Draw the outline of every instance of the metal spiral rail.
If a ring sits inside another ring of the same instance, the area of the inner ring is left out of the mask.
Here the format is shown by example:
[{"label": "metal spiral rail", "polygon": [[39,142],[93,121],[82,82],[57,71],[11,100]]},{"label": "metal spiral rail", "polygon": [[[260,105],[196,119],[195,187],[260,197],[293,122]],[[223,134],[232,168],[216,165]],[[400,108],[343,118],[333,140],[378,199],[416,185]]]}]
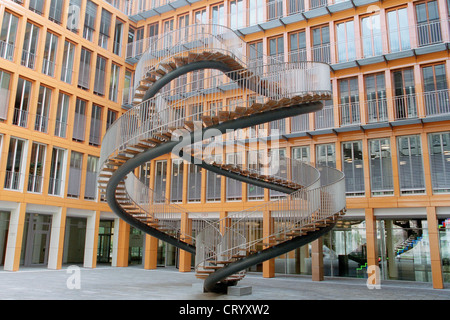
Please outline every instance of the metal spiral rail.
[{"label": "metal spiral rail", "polygon": [[[313,240],[330,230],[345,207],[345,186],[342,172],[331,168],[316,168],[301,162],[283,157],[271,159],[264,165],[253,166],[235,161],[215,161],[215,155],[220,154],[224,144],[217,143],[227,131],[247,128],[268,122],[320,110],[323,106],[321,101],[331,98],[329,65],[313,62],[280,63],[265,58],[266,64],[255,63],[246,57],[246,43],[230,29],[216,25],[193,25],[161,36],[155,40],[141,58],[136,68],[134,101],[136,105],[112,124],[103,138],[98,179],[100,190],[114,213],[131,225],[157,238],[196,255],[196,277],[205,279],[205,291],[217,291],[240,280],[249,266],[276,257]],[[225,220],[207,221],[195,227],[196,238],[180,232],[179,220],[184,208],[171,203],[136,178],[134,170],[152,159],[171,153],[205,169],[227,177],[272,190],[284,196],[280,199],[249,210],[229,215]],[[172,90],[164,90],[166,85],[191,72],[205,69],[221,71],[202,80],[209,84],[205,90],[186,92],[184,83]],[[249,225],[254,225],[261,220],[261,213],[269,216],[275,227],[256,237],[249,237]],[[191,110],[190,105],[208,105],[223,94],[233,98],[225,107],[219,104],[211,105],[206,111],[202,108]],[[244,150],[252,149],[251,143],[246,143]],[[239,147],[234,143],[232,150]]]}]

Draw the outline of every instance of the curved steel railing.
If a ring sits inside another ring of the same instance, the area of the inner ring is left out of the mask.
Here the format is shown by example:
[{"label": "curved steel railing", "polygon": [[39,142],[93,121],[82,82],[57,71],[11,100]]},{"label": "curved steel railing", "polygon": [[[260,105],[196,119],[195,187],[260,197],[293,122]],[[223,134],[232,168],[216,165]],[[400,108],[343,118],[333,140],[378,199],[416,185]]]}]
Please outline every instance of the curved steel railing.
[{"label": "curved steel railing", "polygon": [[[203,110],[187,113],[179,111],[193,103],[206,105],[217,99],[221,92],[216,92],[210,94],[174,100],[170,100],[170,93],[160,94],[133,107],[125,113],[111,125],[103,138],[100,159],[102,165],[113,153],[126,149],[126,146],[144,138],[151,137],[156,133],[167,132],[170,128],[183,127],[186,121],[194,119],[200,119],[204,114]],[[296,96],[300,97],[312,93],[323,95],[323,99],[330,98],[331,90],[329,79],[329,68],[326,64],[313,62],[296,62],[292,63],[277,64],[277,71],[271,71],[261,74],[260,78],[269,80],[268,90],[266,85],[262,83],[253,87],[252,90],[238,87],[229,91],[229,95],[244,96],[252,96],[252,100],[237,100],[229,105],[219,105],[209,108],[209,112],[217,114],[230,109],[243,108],[247,111],[256,100],[264,103],[270,100],[276,100],[289,99]],[[235,78],[245,70],[226,72],[225,76],[231,79]],[[254,75],[241,78],[241,83],[250,82],[254,79]],[[215,82],[223,75],[209,77],[208,82]],[[275,94],[275,85],[271,88],[270,83],[277,84],[276,88],[282,88]],[[274,93],[268,96],[262,94],[268,91]]]},{"label": "curved steel railing", "polygon": [[[227,129],[238,129],[320,109],[323,105],[318,101],[331,99],[330,70],[328,65],[316,62],[271,63],[265,65],[255,64],[246,57],[246,43],[231,30],[226,27],[214,25],[193,25],[160,36],[153,41],[137,65],[135,96],[144,101],[135,105],[112,124],[103,138],[100,159],[99,183],[105,194],[109,205],[119,216],[146,232],[196,255],[196,271],[207,275],[220,261],[230,263],[257,250],[264,250],[268,247],[275,248],[277,244],[302,235],[305,229],[329,224],[345,207],[345,186],[342,173],[332,168],[315,168],[302,162],[284,157],[273,159],[264,165],[251,166],[248,162],[239,163],[225,159],[221,162],[213,161],[216,149],[210,150],[208,130],[214,129],[222,136]],[[140,165],[170,151],[206,169],[235,179],[280,192],[286,196],[277,195],[278,200],[247,210],[231,214],[217,222],[209,221],[196,231],[196,247],[190,244],[195,241],[190,234],[180,234],[179,212],[186,212],[182,207],[163,199],[135,176],[133,171]],[[191,83],[191,92],[186,92],[186,85],[181,84],[170,90],[162,90],[167,84],[185,74],[202,69],[218,69],[221,73]],[[220,279],[213,277],[211,281],[233,281],[242,277],[244,264],[234,264],[233,273],[220,272]],[[273,229],[263,231],[258,230],[263,217],[273,222]],[[289,245],[260,257],[268,257],[286,250]],[[251,143],[244,141],[242,153],[252,149]],[[226,104],[212,103],[222,99],[224,94],[229,99]],[[184,144],[183,148],[178,148],[181,137]]]}]

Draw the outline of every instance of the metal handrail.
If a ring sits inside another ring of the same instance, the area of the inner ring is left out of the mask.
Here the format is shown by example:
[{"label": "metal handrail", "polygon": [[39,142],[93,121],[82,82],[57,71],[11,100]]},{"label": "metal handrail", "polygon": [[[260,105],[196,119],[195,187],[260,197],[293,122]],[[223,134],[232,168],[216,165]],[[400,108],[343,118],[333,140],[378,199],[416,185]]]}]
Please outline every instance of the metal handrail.
[{"label": "metal handrail", "polygon": [[[173,67],[165,67],[164,62],[169,63],[172,58],[201,53],[206,60],[220,52],[225,59],[233,59],[233,64],[240,67],[223,67],[218,64],[211,67],[221,70],[222,74],[214,75],[207,79],[212,85],[197,92],[179,96],[181,85],[173,90],[161,90],[171,79],[196,69],[186,68],[161,81],[157,80],[148,94],[150,98],[138,91],[146,100],[130,109],[110,126],[103,139],[99,164],[104,177],[109,165],[108,160],[123,153],[144,152],[137,147],[141,142],[171,132],[172,140],[166,144],[161,140],[161,148],[145,151],[142,157],[137,157],[121,166],[107,183],[107,198],[109,204],[127,221],[133,222],[129,215],[134,219],[152,223],[154,229],[145,223],[137,224],[144,230],[191,252],[196,252],[196,264],[198,269],[203,269],[211,258],[229,260],[258,245],[267,246],[276,236],[285,235],[299,227],[312,224],[330,217],[343,210],[345,206],[345,186],[342,173],[332,168],[315,168],[305,163],[284,157],[278,157],[276,165],[284,170],[277,172],[273,163],[249,168],[247,163],[224,160],[233,165],[229,174],[224,173],[229,169],[211,161],[209,145],[203,145],[206,137],[201,135],[209,129],[203,127],[203,115],[221,115],[222,111],[233,112],[239,109],[241,116],[234,121],[216,125],[221,136],[225,133],[225,128],[249,127],[247,116],[256,124],[319,109],[322,103],[313,103],[302,105],[302,101],[322,100],[331,98],[330,70],[328,65],[320,62],[305,62],[277,63],[270,59],[271,64],[249,68],[246,64],[245,42],[227,27],[213,25],[194,25],[159,36],[142,56],[137,68],[136,80],[150,79],[149,71],[164,71],[160,74],[170,73]],[[199,230],[195,250],[186,243],[178,244],[175,238],[193,241],[191,235],[181,234],[180,225],[173,220],[179,219],[180,207],[164,199],[163,203],[154,203],[155,192],[133,175],[133,168],[153,157],[169,152],[175,152],[172,148],[183,133],[188,133],[187,137],[195,137],[196,130],[201,133],[195,142],[190,141],[182,153],[200,160],[199,165],[233,178],[287,193],[285,197],[248,210],[238,212],[216,222],[210,221]],[[277,225],[271,232],[257,236],[254,227],[262,217],[261,212],[269,212]],[[225,90],[232,99],[224,107],[218,104],[212,105],[206,111],[201,107],[221,98],[221,92],[215,87],[216,83],[221,83],[221,91]],[[254,114],[252,108],[267,102],[267,107],[284,105],[284,110]],[[118,185],[123,178],[126,192],[121,196],[120,204],[112,192]],[[133,204],[137,211],[127,214],[124,204]],[[206,79],[201,79],[194,83],[196,89],[200,88]],[[246,180],[237,175],[256,174]],[[138,81],[135,88],[149,89]],[[199,128],[186,130],[182,127],[194,125]],[[221,81],[225,77],[231,80],[228,84]],[[161,232],[174,234],[170,239]],[[206,64],[199,64],[197,69],[206,68]],[[286,112],[286,105],[295,107]],[[240,150],[250,150],[250,144]],[[250,239],[247,232],[254,234]],[[244,275],[240,270],[238,276]],[[187,63],[195,62],[194,58]]]}]

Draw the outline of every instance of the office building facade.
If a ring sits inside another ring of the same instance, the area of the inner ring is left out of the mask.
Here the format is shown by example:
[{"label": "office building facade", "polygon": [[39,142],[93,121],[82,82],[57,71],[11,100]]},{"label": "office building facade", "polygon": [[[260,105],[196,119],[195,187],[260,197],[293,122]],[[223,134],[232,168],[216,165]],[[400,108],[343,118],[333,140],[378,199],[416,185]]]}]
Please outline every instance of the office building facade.
[{"label": "office building facade", "polygon": [[[314,164],[328,165],[343,171],[346,177],[347,213],[333,231],[323,237],[323,273],[332,276],[367,277],[367,265],[379,265],[382,279],[426,281],[438,289],[450,281],[450,107],[448,87],[450,69],[448,48],[450,41],[449,5],[446,0],[377,2],[368,0],[352,1],[293,0],[173,1],[102,1],[98,0],[44,1],[0,1],[0,81],[2,96],[0,103],[0,165],[1,261],[5,270],[17,270],[22,266],[43,265],[58,269],[64,264],[82,263],[87,267],[95,267],[98,262],[122,267],[141,262],[146,269],[174,265],[182,271],[190,271],[193,257],[180,254],[179,250],[142,234],[114,216],[97,191],[96,176],[101,140],[109,125],[133,106],[133,78],[137,61],[158,37],[194,24],[226,25],[248,43],[247,52],[256,66],[279,62],[317,61],[330,64],[333,99],[326,102],[321,111],[268,123],[228,139],[269,138],[277,142],[277,147],[260,152],[275,153]],[[215,219],[280,198],[281,194],[215,175],[177,158],[165,156],[151,162],[136,171],[137,176],[166,201],[186,209],[186,220],[196,225],[206,218]],[[311,247],[305,246],[262,265],[250,269],[271,278],[277,274],[312,274]],[[183,88],[181,95],[220,85],[206,81],[217,71],[194,71],[174,81],[169,86]],[[258,154],[224,154],[257,165]],[[225,89],[222,97],[210,103],[225,104],[231,103]]]}]

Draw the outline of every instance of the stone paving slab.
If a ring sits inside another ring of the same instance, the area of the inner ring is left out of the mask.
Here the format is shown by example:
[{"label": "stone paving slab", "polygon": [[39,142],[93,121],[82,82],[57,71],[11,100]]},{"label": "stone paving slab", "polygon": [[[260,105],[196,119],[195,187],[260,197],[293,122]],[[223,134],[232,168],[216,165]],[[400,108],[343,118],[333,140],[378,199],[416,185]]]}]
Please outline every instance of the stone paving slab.
[{"label": "stone paving slab", "polygon": [[[221,295],[212,293],[204,293],[200,290],[202,281],[195,278],[194,272],[182,273],[175,269],[162,268],[155,270],[145,270],[141,266],[124,268],[106,267],[100,267],[93,269],[73,267],[65,267],[60,270],[52,270],[40,268],[24,268],[17,272],[0,271],[0,300],[199,300],[235,300],[236,296]],[[367,289],[366,279],[334,278],[326,278],[321,282],[313,282],[309,276],[289,276],[283,275],[268,279],[264,279],[261,274],[248,274],[238,285],[252,287],[252,293],[238,297],[239,301],[251,300],[255,301],[272,300],[450,300],[450,284],[444,289],[433,289],[431,283],[426,283],[395,281],[382,281],[380,289]]]}]

